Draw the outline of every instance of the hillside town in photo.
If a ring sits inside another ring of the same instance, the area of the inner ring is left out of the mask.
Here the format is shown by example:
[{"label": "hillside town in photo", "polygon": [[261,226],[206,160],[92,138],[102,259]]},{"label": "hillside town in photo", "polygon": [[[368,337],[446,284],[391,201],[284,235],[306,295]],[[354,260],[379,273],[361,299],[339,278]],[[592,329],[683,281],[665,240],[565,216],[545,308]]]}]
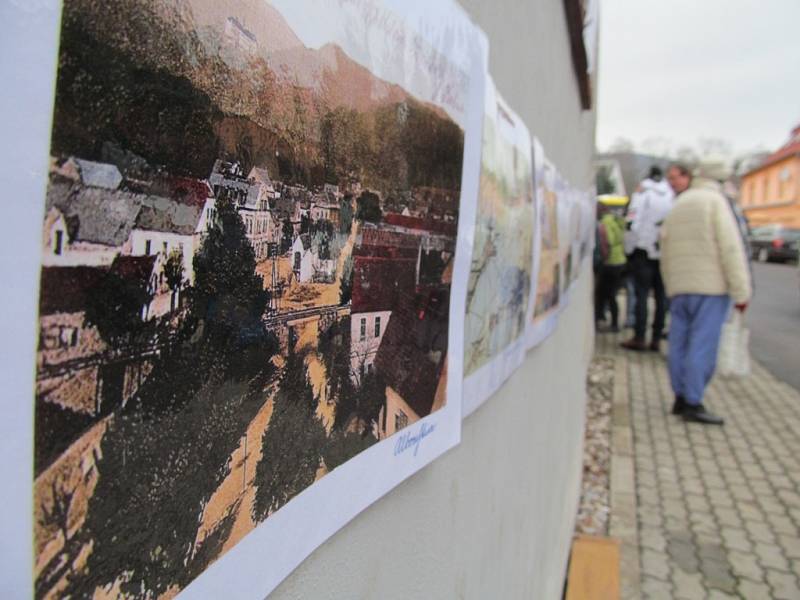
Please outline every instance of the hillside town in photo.
[{"label": "hillside town in photo", "polygon": [[35,577],[37,597],[172,597],[261,522],[310,485],[363,450],[441,408],[446,403],[449,308],[458,215],[464,132],[446,113],[377,78],[331,44],[316,51],[303,45],[272,5],[250,6],[258,31],[247,29],[244,17],[222,16],[214,3],[126,0],[107,8],[91,0],[68,0],[64,5],[51,153],[43,224],[35,410]]}]

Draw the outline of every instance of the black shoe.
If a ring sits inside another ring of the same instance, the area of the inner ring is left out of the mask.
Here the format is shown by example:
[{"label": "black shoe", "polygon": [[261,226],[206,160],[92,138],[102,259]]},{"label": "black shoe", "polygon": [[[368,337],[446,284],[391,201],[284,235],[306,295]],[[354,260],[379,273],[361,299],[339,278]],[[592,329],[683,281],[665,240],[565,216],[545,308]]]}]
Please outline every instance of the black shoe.
[{"label": "black shoe", "polygon": [[725,420],[709,412],[708,412],[702,404],[694,405],[686,404],[682,413],[684,421],[691,422],[695,422],[703,424],[716,425],[723,425]]},{"label": "black shoe", "polygon": [[677,395],[671,411],[673,415],[679,415],[683,414],[687,405],[684,396]]},{"label": "black shoe", "polygon": [[622,348],[635,351],[647,351],[647,346],[644,341],[634,337],[620,344]]}]

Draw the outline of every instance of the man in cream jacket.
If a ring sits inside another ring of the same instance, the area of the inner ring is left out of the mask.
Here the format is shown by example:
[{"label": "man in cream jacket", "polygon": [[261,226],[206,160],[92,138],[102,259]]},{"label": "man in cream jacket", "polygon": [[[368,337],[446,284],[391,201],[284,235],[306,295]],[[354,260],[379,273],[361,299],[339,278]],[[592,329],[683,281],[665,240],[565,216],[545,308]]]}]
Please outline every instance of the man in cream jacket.
[{"label": "man in cream jacket", "polygon": [[744,250],[735,219],[728,202],[722,194],[719,182],[725,178],[725,168],[719,164],[706,163],[698,167],[690,188],[679,195],[661,230],[661,271],[670,300],[671,322],[669,330],[669,367],[671,382],[676,398],[672,413],[681,414],[686,421],[722,425],[723,420],[705,409],[703,402],[704,391],[715,370],[721,330],[733,302],[737,310],[745,311],[751,295],[751,283]]}]

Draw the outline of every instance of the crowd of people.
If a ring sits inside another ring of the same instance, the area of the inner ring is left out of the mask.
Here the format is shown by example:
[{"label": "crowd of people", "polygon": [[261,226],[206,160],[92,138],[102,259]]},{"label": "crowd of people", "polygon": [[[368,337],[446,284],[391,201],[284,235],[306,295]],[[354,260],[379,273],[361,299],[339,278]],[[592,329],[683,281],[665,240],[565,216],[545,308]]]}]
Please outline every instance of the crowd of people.
[{"label": "crowd of people", "polygon": [[[722,426],[724,420],[707,409],[703,402],[704,391],[714,373],[722,328],[731,310],[745,311],[752,293],[746,239],[731,203],[722,192],[722,184],[727,174],[722,164],[702,163],[694,172],[682,164],[672,164],[664,177],[661,167],[653,166],[624,209],[617,211],[599,202],[595,258],[595,319],[598,332],[620,332],[620,313],[617,297],[621,287],[626,286],[626,326],[633,327],[633,336],[620,344],[625,350],[660,352],[662,339],[667,338],[670,380],[675,396],[672,413],[692,422]],[[652,293],[654,310],[648,343],[649,298]],[[669,332],[665,327],[669,312]]]}]

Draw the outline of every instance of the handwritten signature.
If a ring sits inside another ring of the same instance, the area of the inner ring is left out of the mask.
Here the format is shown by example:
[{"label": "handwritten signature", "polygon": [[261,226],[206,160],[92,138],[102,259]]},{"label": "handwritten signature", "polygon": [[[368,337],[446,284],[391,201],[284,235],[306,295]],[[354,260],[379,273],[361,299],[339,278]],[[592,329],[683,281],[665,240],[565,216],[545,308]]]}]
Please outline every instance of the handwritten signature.
[{"label": "handwritten signature", "polygon": [[420,445],[423,439],[432,434],[436,428],[436,424],[431,424],[423,423],[419,431],[415,434],[408,432],[401,434],[395,445],[394,454],[396,456],[412,448],[414,450],[413,455],[416,457]]}]

